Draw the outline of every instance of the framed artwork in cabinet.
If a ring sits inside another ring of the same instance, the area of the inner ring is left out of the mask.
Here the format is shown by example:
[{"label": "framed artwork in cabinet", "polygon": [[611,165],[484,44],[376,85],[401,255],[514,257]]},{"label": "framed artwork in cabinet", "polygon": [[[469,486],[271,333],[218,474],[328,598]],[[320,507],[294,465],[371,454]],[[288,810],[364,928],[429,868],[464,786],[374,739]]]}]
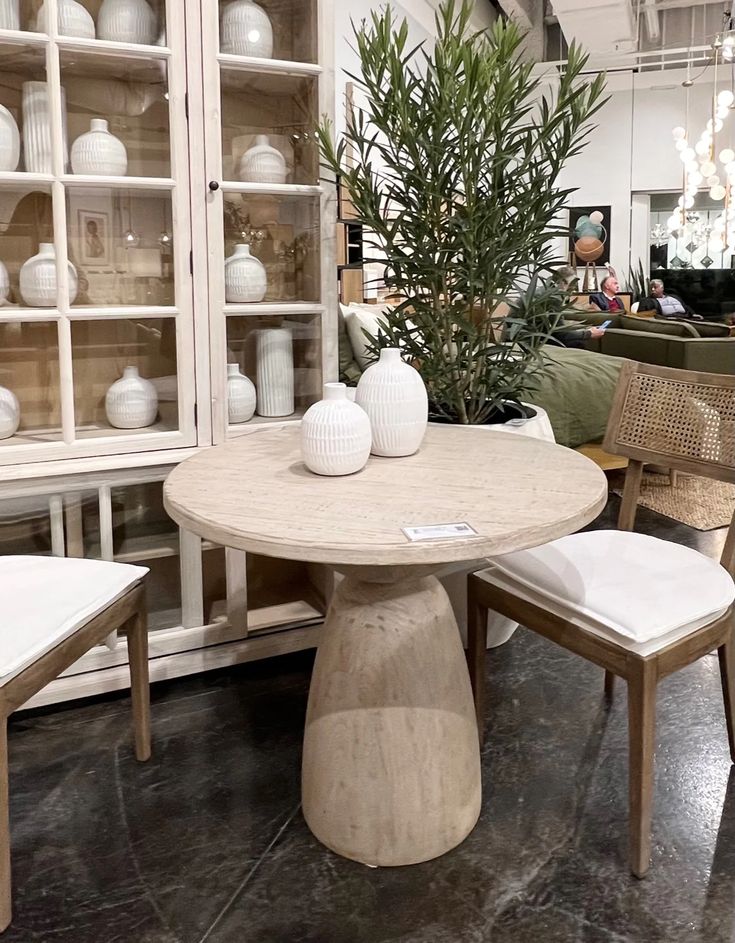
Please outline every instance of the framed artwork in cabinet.
[{"label": "framed artwork in cabinet", "polygon": [[80,234],[80,261],[88,267],[103,268],[109,268],[112,263],[112,245],[110,229],[110,217],[108,213],[96,212],[80,209],[78,213],[78,230]]}]

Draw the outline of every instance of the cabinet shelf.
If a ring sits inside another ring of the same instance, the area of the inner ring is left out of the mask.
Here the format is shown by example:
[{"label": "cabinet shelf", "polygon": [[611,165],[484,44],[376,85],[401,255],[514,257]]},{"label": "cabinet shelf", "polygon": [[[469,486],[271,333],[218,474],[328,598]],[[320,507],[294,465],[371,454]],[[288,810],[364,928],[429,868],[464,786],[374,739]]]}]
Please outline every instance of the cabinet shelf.
[{"label": "cabinet shelf", "polygon": [[221,189],[226,192],[261,195],[306,196],[319,196],[322,192],[322,186],[302,184],[272,184],[246,183],[239,181],[224,181]]},{"label": "cabinet shelf", "polygon": [[324,306],[318,304],[298,302],[265,302],[246,304],[226,304],[224,310],[225,316],[255,316],[309,314],[319,315],[324,313]]},{"label": "cabinet shelf", "polygon": [[[137,59],[167,59],[171,57],[171,50],[168,46],[124,43],[98,39],[89,39],[67,36],[59,36],[56,41],[60,50],[80,52],[87,54],[104,54]],[[45,40],[44,34],[37,34]]]},{"label": "cabinet shelf", "polygon": [[[140,563],[156,559],[178,556],[180,551],[179,546],[179,536],[178,532],[167,534],[154,534],[137,537],[133,537],[123,540],[113,556],[114,561],[126,563]],[[87,556],[91,558],[100,558],[100,544],[92,544],[87,551]],[[202,541],[201,546],[202,551],[217,549],[218,545],[208,541]]]},{"label": "cabinet shelf", "polygon": [[229,437],[235,437],[246,433],[255,426],[259,426],[288,423],[302,420],[307,408],[297,408],[292,414],[282,417],[264,417],[256,415],[246,422],[235,424],[229,424],[227,432]]},{"label": "cabinet shelf", "polygon": [[322,67],[316,64],[285,60],[258,58],[260,57],[247,57],[221,53],[217,57],[221,68],[226,69],[264,73],[300,76],[307,76],[320,75],[323,71]]},{"label": "cabinet shelf", "polygon": [[4,188],[23,189],[36,189],[47,190],[53,184],[55,177],[50,174],[25,172],[23,171],[0,171],[0,187]]},{"label": "cabinet shelf", "polygon": [[[294,626],[308,624],[315,624],[324,621],[324,612],[317,608],[310,602],[304,599],[298,599],[275,605],[259,607],[248,610],[248,631],[249,635],[284,629]],[[227,622],[226,603],[223,599],[212,603],[210,618],[211,623]]]},{"label": "cabinet shelf", "polygon": [[0,44],[4,43],[17,45],[43,47],[48,44],[49,38],[46,34],[33,31],[17,30],[0,29]]},{"label": "cabinet shelf", "polygon": [[[64,174],[60,179],[68,187],[76,187],[137,190],[145,189],[164,190],[173,190],[176,184],[174,179],[168,178],[129,176],[112,176]],[[21,174],[16,176],[26,176]]]}]

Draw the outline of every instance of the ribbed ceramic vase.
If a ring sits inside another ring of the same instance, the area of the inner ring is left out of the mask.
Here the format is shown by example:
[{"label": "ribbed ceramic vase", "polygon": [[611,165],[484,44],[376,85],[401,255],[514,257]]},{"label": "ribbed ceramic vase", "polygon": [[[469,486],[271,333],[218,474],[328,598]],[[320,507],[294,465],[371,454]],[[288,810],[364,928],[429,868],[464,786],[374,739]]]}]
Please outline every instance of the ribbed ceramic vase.
[{"label": "ribbed ceramic vase", "polygon": [[428,420],[428,399],[426,389],[420,374],[412,367],[402,361],[400,348],[386,348],[381,350],[378,362],[367,368],[358,382],[356,401],[365,411],[370,419],[373,441],[371,453],[382,456],[397,457],[411,455],[419,449],[426,431]]},{"label": "ribbed ceramic vase", "polygon": [[257,414],[264,417],[284,417],[292,414],[295,408],[294,393],[293,341],[291,331],[286,328],[267,328],[259,331],[257,335],[256,351],[257,367]]},{"label": "ribbed ceramic vase", "polygon": [[20,9],[19,11],[20,0],[0,0],[0,29],[20,30]]},{"label": "ribbed ceramic vase", "polygon": [[[43,82],[29,81],[22,84],[23,141],[24,161],[26,172],[53,174],[53,165],[51,135],[51,124],[47,83]],[[66,134],[66,101],[63,87],[61,91],[62,111],[63,160],[65,169],[68,161],[68,154]]]},{"label": "ribbed ceramic vase", "polygon": [[[58,14],[58,31],[60,35],[89,39],[96,39],[95,25],[93,18],[83,5],[75,0],[57,0]],[[36,26],[38,32],[48,32],[45,1],[39,10]]]},{"label": "ribbed ceramic vase", "polygon": [[273,30],[268,16],[260,6],[250,0],[234,0],[223,11],[221,27],[221,52],[234,55],[271,58],[273,53]]},{"label": "ribbed ceramic vase", "polygon": [[225,260],[225,298],[227,303],[253,303],[262,301],[266,294],[267,284],[266,268],[258,259],[251,255],[250,246],[246,244],[237,244],[235,248],[233,254]]},{"label": "ribbed ceramic vase", "polygon": [[247,422],[253,417],[256,405],[256,388],[250,379],[242,374],[237,363],[227,363],[227,389],[228,423],[233,424]]},{"label": "ribbed ceramic vase", "polygon": [[150,381],[141,377],[136,366],[126,366],[122,378],[114,383],[108,390],[105,399],[105,408],[108,421],[113,427],[121,429],[134,429],[147,427],[155,422],[158,410],[158,398],[155,385]]},{"label": "ribbed ceramic vase", "polygon": [[[51,243],[40,243],[38,254],[25,262],[20,271],[19,281],[20,293],[24,302],[31,307],[54,307],[57,303],[57,290],[56,257],[55,246]],[[77,295],[78,283],[76,270],[72,263],[68,261],[69,303],[73,303]]]},{"label": "ribbed ceramic vase", "polygon": [[14,117],[10,111],[4,106],[0,104],[0,171],[13,171],[17,169],[20,157],[20,133]]},{"label": "ribbed ceramic vase", "polygon": [[0,261],[0,305],[4,304],[8,297],[10,289],[9,273],[4,263]]},{"label": "ribbed ceramic vase", "polygon": [[257,135],[253,146],[244,153],[240,161],[239,172],[241,182],[276,184],[286,183],[287,171],[285,158],[277,149],[271,146],[267,135]]},{"label": "ribbed ceramic vase", "polygon": [[326,383],[323,392],[324,398],[306,411],[301,424],[301,451],[303,460],[307,468],[319,475],[337,476],[354,474],[363,468],[368,460],[371,448],[371,432],[370,421],[365,411],[347,398],[347,389],[344,383]]},{"label": "ribbed ceramic vase", "polygon": [[125,146],[119,139],[109,132],[107,119],[93,118],[90,124],[90,131],[79,136],[72,144],[70,157],[72,172],[76,174],[115,176],[124,176],[127,172],[127,154]]},{"label": "ribbed ceramic vase", "polygon": [[0,387],[0,439],[8,438],[14,435],[18,428],[20,423],[20,405],[18,399],[12,391],[4,387]]},{"label": "ribbed ceramic vase", "polygon": [[157,27],[156,15],[146,0],[103,0],[97,19],[97,38],[121,43],[150,44],[155,43]]}]

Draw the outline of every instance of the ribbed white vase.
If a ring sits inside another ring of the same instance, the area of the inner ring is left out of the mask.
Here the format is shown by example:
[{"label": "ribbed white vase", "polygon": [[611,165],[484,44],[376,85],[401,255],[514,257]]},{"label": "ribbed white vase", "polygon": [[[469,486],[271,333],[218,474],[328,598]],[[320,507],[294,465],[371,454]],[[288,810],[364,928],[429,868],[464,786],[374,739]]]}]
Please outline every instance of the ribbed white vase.
[{"label": "ribbed white vase", "polygon": [[271,146],[267,135],[256,135],[254,144],[243,155],[240,162],[239,173],[241,182],[276,184],[282,184],[286,182],[287,172],[286,161],[283,155],[275,148]]},{"label": "ribbed white vase", "polygon": [[[40,243],[38,254],[25,262],[20,271],[19,281],[20,293],[24,302],[31,307],[54,307],[57,303],[57,283],[55,246],[51,243]],[[78,283],[76,270],[72,263],[68,261],[69,303],[73,303],[77,294]]]},{"label": "ribbed white vase", "polygon": [[[22,89],[23,138],[23,144],[25,168],[26,172],[52,174],[53,168],[49,100],[47,83],[34,81],[23,82]],[[62,111],[63,160],[65,168],[68,161],[68,154],[66,134],[66,99],[63,87],[61,91]]]},{"label": "ribbed white vase", "polygon": [[428,420],[428,399],[426,389],[420,374],[412,367],[401,360],[400,348],[385,348],[380,351],[379,361],[367,368],[358,382],[356,401],[366,412],[370,419],[373,439],[372,452],[377,455],[395,457],[411,455],[419,449],[426,431]]},{"label": "ribbed white vase", "polygon": [[0,29],[20,30],[20,19],[19,0],[0,0]]},{"label": "ribbed white vase", "polygon": [[111,385],[105,397],[105,408],[108,421],[114,428],[127,429],[143,428],[151,425],[155,422],[158,410],[158,398],[155,385],[150,381],[141,377],[136,366],[126,366],[122,378]]},{"label": "ribbed white vase", "polygon": [[250,246],[246,244],[237,244],[235,248],[233,254],[225,260],[225,298],[227,303],[253,303],[262,301],[265,296],[267,288],[267,277],[265,267],[258,259],[251,255]]},{"label": "ribbed white vase", "polygon": [[0,387],[0,439],[4,439],[13,436],[19,427],[20,419],[20,405],[18,399],[12,391],[4,387]]},{"label": "ribbed white vase", "polygon": [[90,124],[90,131],[81,135],[73,142],[70,155],[72,172],[76,174],[115,176],[124,176],[127,172],[127,154],[125,146],[119,139],[109,132],[107,119],[93,118]]},{"label": "ribbed white vase", "polygon": [[4,263],[0,261],[0,304],[3,304],[7,299],[9,294],[10,288],[9,273]]},{"label": "ribbed white vase", "polygon": [[13,171],[17,169],[20,157],[20,133],[14,117],[10,111],[4,106],[0,104],[0,171]]},{"label": "ribbed white vase", "polygon": [[332,476],[350,475],[361,470],[368,461],[371,448],[371,428],[367,413],[347,398],[347,389],[344,383],[325,383],[323,394],[324,398],[306,411],[301,424],[301,451],[303,460],[307,468],[319,475]]},{"label": "ribbed white vase", "polygon": [[284,417],[292,414],[295,409],[294,394],[293,344],[291,331],[287,328],[267,328],[259,331],[257,335],[256,351],[257,371],[257,414],[264,417]]},{"label": "ribbed white vase", "polygon": [[247,422],[253,417],[256,405],[256,388],[250,379],[241,373],[238,363],[227,363],[227,388],[228,422],[232,424]]},{"label": "ribbed white vase", "polygon": [[[62,35],[88,39],[96,39],[94,19],[83,5],[75,0],[57,0],[58,16],[58,32]],[[39,10],[35,29],[40,32],[48,32],[46,6],[44,1]]]},{"label": "ribbed white vase", "polygon": [[273,53],[273,30],[268,16],[260,6],[250,0],[234,0],[223,11],[221,27],[221,52],[234,55],[271,58]]},{"label": "ribbed white vase", "polygon": [[146,0],[103,0],[97,19],[97,38],[121,43],[148,44],[155,43],[157,28],[156,15]]}]

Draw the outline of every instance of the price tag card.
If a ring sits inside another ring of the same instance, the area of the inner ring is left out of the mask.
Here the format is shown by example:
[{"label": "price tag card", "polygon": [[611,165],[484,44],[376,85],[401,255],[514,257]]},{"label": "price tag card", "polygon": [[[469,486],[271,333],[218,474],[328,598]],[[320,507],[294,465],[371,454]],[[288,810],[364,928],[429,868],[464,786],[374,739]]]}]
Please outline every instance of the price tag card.
[{"label": "price tag card", "polygon": [[441,540],[476,536],[477,532],[468,524],[464,523],[441,524],[405,527],[401,528],[403,532],[410,541]]}]

